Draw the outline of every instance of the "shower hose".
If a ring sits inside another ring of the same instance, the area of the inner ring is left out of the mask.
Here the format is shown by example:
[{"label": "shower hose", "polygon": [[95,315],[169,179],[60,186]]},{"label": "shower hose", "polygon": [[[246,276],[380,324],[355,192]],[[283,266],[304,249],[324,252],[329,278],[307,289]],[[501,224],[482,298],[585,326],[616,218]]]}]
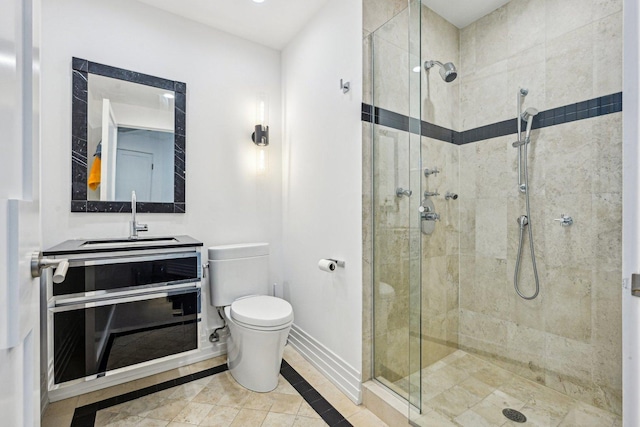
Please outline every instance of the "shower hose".
[{"label": "shower hose", "polygon": [[[525,300],[533,300],[539,295],[539,280],[537,270],[536,259],[534,250],[533,235],[531,222],[529,190],[528,177],[527,154],[528,142],[522,145],[523,149],[523,168],[525,184],[526,210],[527,222],[520,222],[520,232],[519,243],[514,276],[514,287],[518,295]],[[535,282],[535,291],[533,295],[527,296],[522,293],[519,288],[518,277],[521,263],[522,249],[524,238],[524,228],[528,226],[529,243]]]}]

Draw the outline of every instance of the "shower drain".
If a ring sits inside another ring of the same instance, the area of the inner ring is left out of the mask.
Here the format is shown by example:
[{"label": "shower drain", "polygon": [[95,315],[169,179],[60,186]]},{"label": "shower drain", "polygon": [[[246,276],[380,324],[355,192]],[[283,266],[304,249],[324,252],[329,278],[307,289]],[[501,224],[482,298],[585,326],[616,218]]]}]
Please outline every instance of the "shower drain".
[{"label": "shower drain", "polygon": [[520,423],[525,423],[527,420],[526,416],[520,412],[516,410],[508,408],[504,408],[502,412],[505,417],[512,421]]}]

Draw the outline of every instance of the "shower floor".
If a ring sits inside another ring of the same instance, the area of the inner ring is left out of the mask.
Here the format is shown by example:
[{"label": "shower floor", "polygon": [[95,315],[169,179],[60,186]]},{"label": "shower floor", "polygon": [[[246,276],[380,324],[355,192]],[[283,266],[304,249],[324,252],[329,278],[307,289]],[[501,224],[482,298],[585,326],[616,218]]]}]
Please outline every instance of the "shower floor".
[{"label": "shower floor", "polygon": [[[519,411],[527,417],[526,425],[532,426],[595,427],[613,427],[622,426],[621,417],[569,397],[539,384],[535,383],[461,350],[456,351],[422,370],[422,415],[412,417],[412,421],[422,427],[432,426],[447,427],[519,426],[524,425],[509,420],[502,413],[503,409],[510,408]],[[407,378],[395,385],[406,387]]]}]

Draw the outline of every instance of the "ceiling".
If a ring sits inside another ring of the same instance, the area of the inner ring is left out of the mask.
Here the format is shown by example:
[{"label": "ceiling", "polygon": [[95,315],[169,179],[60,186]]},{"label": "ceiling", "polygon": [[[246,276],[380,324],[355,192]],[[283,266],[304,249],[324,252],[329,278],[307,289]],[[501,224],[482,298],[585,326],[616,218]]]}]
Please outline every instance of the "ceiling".
[{"label": "ceiling", "polygon": [[[329,0],[267,0],[259,4],[249,0],[137,0],[141,2],[257,43],[279,50],[283,49],[288,43],[319,10]],[[463,28],[510,1],[508,0],[421,0],[425,5],[459,28]]]},{"label": "ceiling", "polygon": [[476,0],[472,1],[468,0],[422,0],[423,4],[459,28],[463,28],[498,8],[509,2],[511,0]]},{"label": "ceiling", "polygon": [[137,0],[147,4],[257,43],[279,50],[285,47],[289,42],[328,0],[266,0],[259,5],[251,0]]}]

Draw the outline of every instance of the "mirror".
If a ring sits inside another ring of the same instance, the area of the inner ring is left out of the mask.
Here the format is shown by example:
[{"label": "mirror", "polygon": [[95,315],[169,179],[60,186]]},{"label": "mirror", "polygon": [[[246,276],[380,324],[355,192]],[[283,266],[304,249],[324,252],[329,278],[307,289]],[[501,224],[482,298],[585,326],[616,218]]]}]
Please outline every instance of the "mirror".
[{"label": "mirror", "polygon": [[185,124],[186,84],[74,58],[73,62],[72,175],[72,212],[127,212],[131,210],[131,191],[136,190],[138,212],[160,212],[181,213],[185,212],[184,194],[185,180]]}]

